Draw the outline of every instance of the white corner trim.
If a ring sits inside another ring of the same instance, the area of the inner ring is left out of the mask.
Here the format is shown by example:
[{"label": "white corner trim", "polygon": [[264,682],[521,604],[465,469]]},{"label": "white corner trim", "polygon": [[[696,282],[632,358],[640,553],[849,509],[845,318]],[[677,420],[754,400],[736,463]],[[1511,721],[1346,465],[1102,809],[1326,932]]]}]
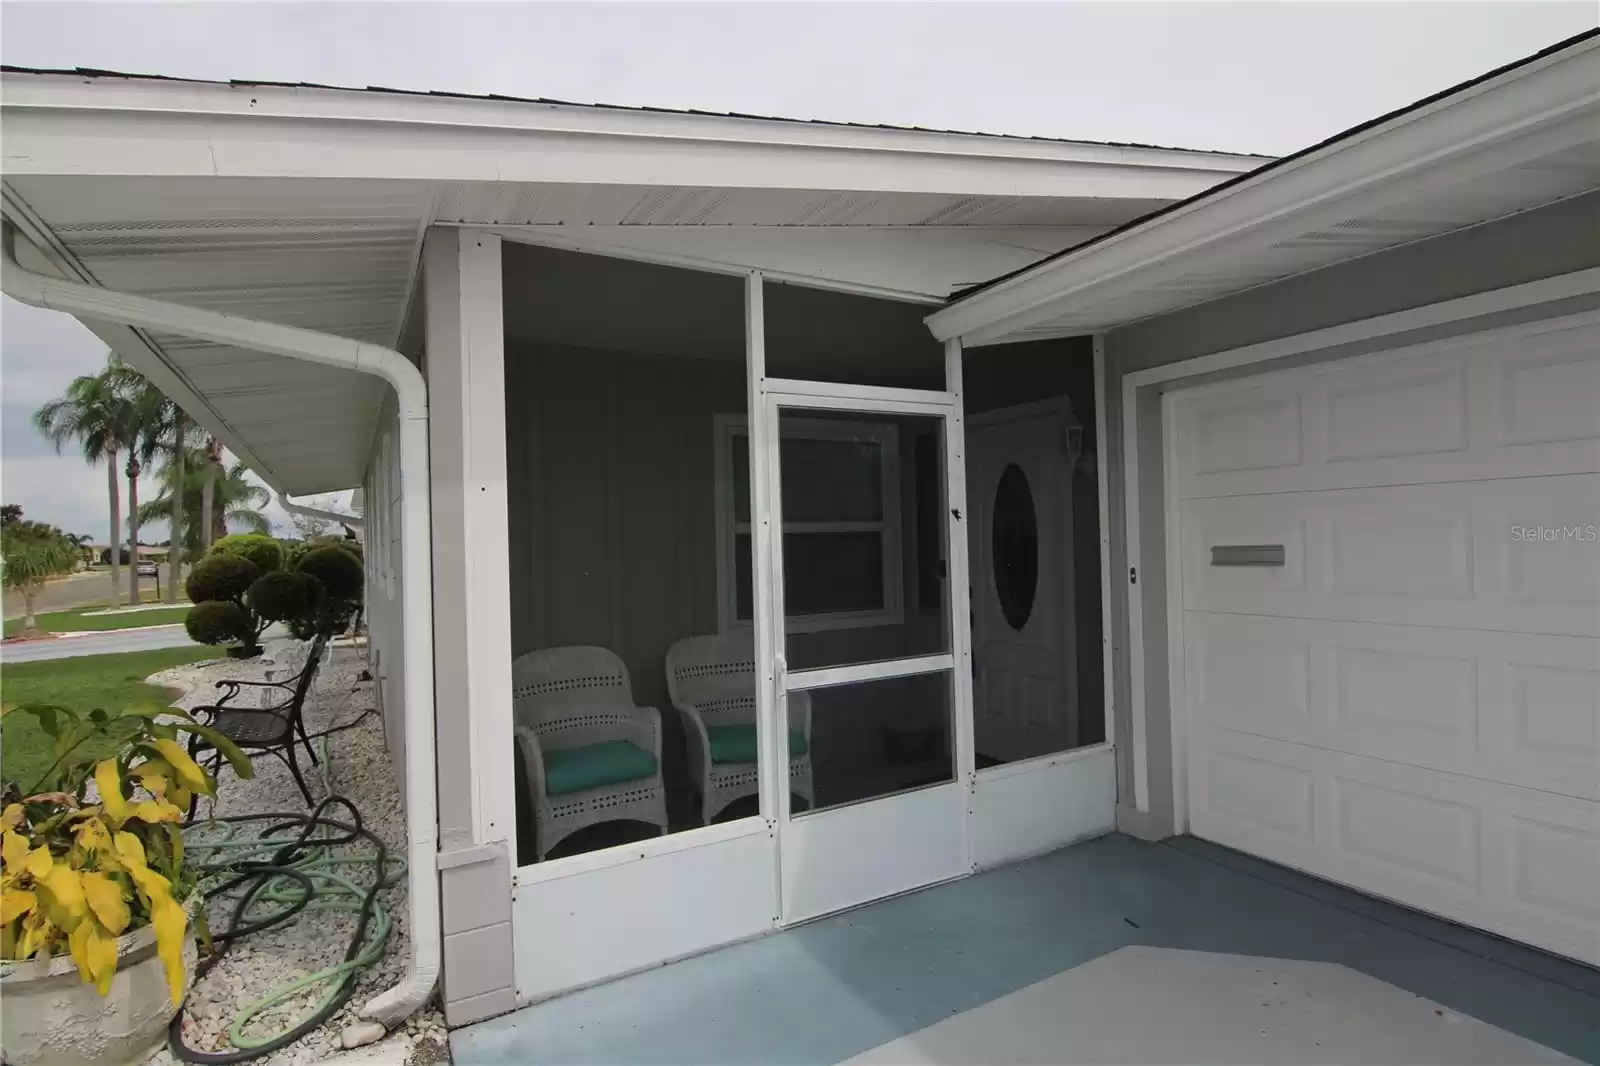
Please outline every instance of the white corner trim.
[{"label": "white corner trim", "polygon": [[[1123,375],[1121,383],[1121,411],[1123,446],[1122,480],[1127,565],[1140,573],[1141,583],[1124,585],[1127,606],[1130,673],[1129,690],[1135,796],[1134,808],[1149,813],[1149,759],[1145,675],[1146,652],[1143,635],[1144,593],[1139,520],[1140,458],[1138,444],[1138,393],[1145,387],[1158,388],[1162,394],[1183,388],[1184,379],[1348,344],[1600,292],[1600,268],[1593,268],[1347,323],[1224,352],[1214,353]],[[1418,353],[1482,341],[1492,336],[1525,334],[1600,317],[1600,312],[1588,312],[1449,337],[1406,349]],[[1168,571],[1168,597],[1153,609],[1170,610],[1173,574]],[[1164,526],[1168,537],[1173,531],[1173,514],[1169,506]],[[1170,546],[1163,541],[1158,550],[1170,558]],[[1175,751],[1174,771],[1178,771],[1181,752]],[[1170,486],[1163,484],[1163,499],[1170,499]],[[1356,358],[1382,358],[1385,351]],[[1168,655],[1175,644],[1170,629]]]}]

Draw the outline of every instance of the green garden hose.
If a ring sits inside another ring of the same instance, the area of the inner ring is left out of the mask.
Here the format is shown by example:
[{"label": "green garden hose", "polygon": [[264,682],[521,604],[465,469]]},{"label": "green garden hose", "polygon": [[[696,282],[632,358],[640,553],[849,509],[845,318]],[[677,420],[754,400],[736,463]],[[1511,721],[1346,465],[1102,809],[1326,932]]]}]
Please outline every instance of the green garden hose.
[{"label": "green garden hose", "polygon": [[[268,1055],[319,1027],[345,1004],[353,993],[359,973],[382,957],[394,924],[377,898],[380,891],[397,883],[404,873],[404,860],[388,857],[386,844],[363,825],[359,810],[346,798],[332,794],[327,777],[327,736],[338,728],[321,734],[323,756],[320,767],[327,797],[310,812],[276,812],[224,817],[190,825],[183,841],[207,901],[234,903],[226,928],[211,933],[213,952],[202,961],[196,979],[217,963],[235,940],[286,922],[303,911],[346,911],[359,916],[343,961],[273,989],[267,996],[242,1007],[229,1022],[228,1037],[235,1051],[209,1052],[191,1048],[182,1041],[183,1010],[175,1014],[168,1031],[169,1050],[179,1059],[208,1066],[228,1066]],[[326,988],[313,1009],[291,1027],[263,1037],[245,1035],[254,1019],[287,999],[320,984]],[[373,867],[372,883],[363,886],[346,875],[350,867]],[[341,855],[337,850],[362,840],[372,843],[371,852]],[[265,823],[256,835],[242,835],[241,828],[248,823]],[[328,817],[330,807],[348,812],[349,821]]]}]

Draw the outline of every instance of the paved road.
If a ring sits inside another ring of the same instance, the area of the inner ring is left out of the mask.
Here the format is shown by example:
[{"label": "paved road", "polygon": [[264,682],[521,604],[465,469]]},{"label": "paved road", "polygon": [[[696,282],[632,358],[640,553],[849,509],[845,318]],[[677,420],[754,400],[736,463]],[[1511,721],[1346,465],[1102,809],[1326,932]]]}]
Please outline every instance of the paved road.
[{"label": "paved road", "polygon": [[79,656],[141,651],[193,645],[181,624],[168,627],[127,632],[112,631],[100,634],[7,644],[0,647],[0,663],[7,664]]},{"label": "paved road", "polygon": [[[72,575],[48,582],[36,599],[36,611],[40,613],[64,610],[94,604],[105,604],[112,601],[112,588],[109,570]],[[19,594],[8,591],[4,597],[4,615],[5,619],[20,618],[24,612],[24,602]],[[157,581],[153,578],[141,578],[141,590],[148,593],[155,590]],[[120,590],[123,601],[127,599],[127,575],[125,569],[121,574]],[[163,567],[161,590],[165,593],[167,577]],[[180,589],[179,603],[186,602]]]}]

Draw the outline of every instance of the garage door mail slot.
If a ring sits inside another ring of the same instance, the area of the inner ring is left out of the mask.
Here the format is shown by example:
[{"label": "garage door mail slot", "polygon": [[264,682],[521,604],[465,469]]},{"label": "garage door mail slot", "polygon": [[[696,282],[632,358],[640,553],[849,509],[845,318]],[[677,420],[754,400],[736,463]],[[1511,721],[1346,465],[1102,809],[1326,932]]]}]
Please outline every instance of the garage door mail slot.
[{"label": "garage door mail slot", "polygon": [[1211,565],[1216,566],[1251,567],[1280,567],[1285,565],[1285,547],[1280,545],[1214,545],[1211,549]]}]

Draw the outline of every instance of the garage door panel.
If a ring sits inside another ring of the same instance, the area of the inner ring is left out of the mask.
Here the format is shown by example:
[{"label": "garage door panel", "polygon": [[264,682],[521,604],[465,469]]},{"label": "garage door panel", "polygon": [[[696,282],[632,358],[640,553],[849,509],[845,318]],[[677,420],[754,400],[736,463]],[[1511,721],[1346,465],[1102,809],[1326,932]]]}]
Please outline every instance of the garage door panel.
[{"label": "garage door panel", "polygon": [[1186,612],[1184,622],[1184,712],[1196,724],[1333,751],[1345,751],[1404,764],[1600,800],[1600,641],[1421,627]]},{"label": "garage door panel", "polygon": [[1493,392],[1494,428],[1498,431],[1496,443],[1503,445],[1524,445],[1600,439],[1600,348],[1594,329],[1567,329],[1548,335],[1540,343],[1489,365],[1494,377]]},{"label": "garage door panel", "polygon": [[[1600,966],[1600,316],[1592,315],[1195,389],[1170,404],[1178,566],[1180,673],[1174,682],[1190,830],[1198,835]],[[1264,552],[1215,552],[1218,548],[1281,545],[1281,566]]]},{"label": "garage door panel", "polygon": [[[1182,501],[1182,580],[1185,608],[1236,613],[1600,636],[1600,475],[1583,474],[1397,487],[1373,487]],[[1215,548],[1244,545],[1282,545],[1283,566],[1221,566]]]},{"label": "garage door panel", "polygon": [[1440,364],[1417,365],[1410,359],[1400,365],[1358,375],[1330,375],[1326,383],[1307,389],[1307,401],[1323,414],[1321,458],[1326,462],[1337,463],[1465,451],[1469,446],[1467,360],[1459,358]]},{"label": "garage door panel", "polygon": [[1600,466],[1600,327],[1586,322],[1513,338],[1469,337],[1397,353],[1351,359],[1312,370],[1265,376],[1250,384],[1215,386],[1194,391],[1174,414],[1180,494],[1187,496],[1240,495],[1378,485],[1404,485],[1589,472]]},{"label": "garage door panel", "polygon": [[1343,883],[1587,961],[1600,963],[1600,805],[1550,793],[1405,766],[1347,753],[1330,753],[1260,737],[1202,728],[1190,750],[1190,820],[1195,834]]},{"label": "garage door panel", "polygon": [[1186,446],[1182,452],[1190,458],[1193,472],[1204,476],[1302,466],[1305,462],[1300,389],[1292,385],[1241,389],[1201,400],[1194,405],[1185,424]]}]

